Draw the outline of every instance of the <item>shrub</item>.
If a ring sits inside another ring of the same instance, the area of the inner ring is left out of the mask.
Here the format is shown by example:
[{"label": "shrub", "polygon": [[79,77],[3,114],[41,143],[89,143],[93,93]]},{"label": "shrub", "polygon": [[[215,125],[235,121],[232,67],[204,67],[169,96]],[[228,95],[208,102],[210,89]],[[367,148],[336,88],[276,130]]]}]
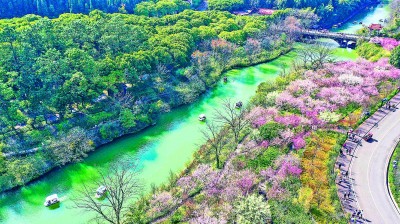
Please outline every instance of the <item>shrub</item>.
[{"label": "shrub", "polygon": [[373,43],[364,42],[356,48],[357,53],[362,57],[369,60],[373,61],[377,61],[381,58],[384,57],[388,57],[390,56],[390,52],[377,45]]},{"label": "shrub", "polygon": [[101,137],[104,139],[112,139],[118,136],[119,135],[119,131],[117,125],[114,123],[107,123],[102,125],[101,124],[100,131]]},{"label": "shrub", "polygon": [[260,134],[263,138],[267,140],[271,140],[277,137],[278,137],[279,133],[285,128],[285,126],[276,122],[270,122],[268,123],[263,125],[260,129]]},{"label": "shrub", "polygon": [[131,128],[136,126],[135,117],[135,116],[132,112],[132,111],[128,109],[125,109],[121,111],[119,120],[120,120],[121,123],[123,128]]},{"label": "shrub", "polygon": [[248,160],[248,167],[249,167],[257,172],[258,172],[262,169],[264,169],[272,165],[273,163],[282,153],[277,147],[270,147],[266,150],[260,155],[254,159],[252,160]]},{"label": "shrub", "polygon": [[396,67],[399,68],[400,68],[400,46],[397,46],[392,52],[390,58],[390,64],[391,64]]},{"label": "shrub", "polygon": [[236,223],[241,224],[263,223],[267,223],[271,218],[271,214],[269,206],[262,196],[253,194],[244,198],[240,198],[236,203],[234,207],[234,212]]}]

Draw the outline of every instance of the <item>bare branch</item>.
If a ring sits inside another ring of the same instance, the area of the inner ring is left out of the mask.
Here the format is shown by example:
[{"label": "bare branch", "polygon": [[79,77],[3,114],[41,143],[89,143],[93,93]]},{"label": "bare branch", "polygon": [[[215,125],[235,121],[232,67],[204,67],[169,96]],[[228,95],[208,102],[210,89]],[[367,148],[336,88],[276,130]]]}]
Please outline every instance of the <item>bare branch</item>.
[{"label": "bare branch", "polygon": [[[73,199],[76,208],[78,208],[95,213],[94,221],[98,223],[103,223],[105,222],[115,224],[122,224],[122,217],[126,212],[128,208],[127,204],[128,200],[139,196],[142,188],[142,185],[137,178],[138,170],[137,164],[139,163],[134,159],[130,160],[119,161],[111,165],[108,170],[98,170],[99,178],[94,184],[90,186],[83,184],[83,188],[79,190],[77,197]],[[99,200],[94,197],[96,188],[102,185],[102,186],[106,186],[107,190],[104,200]]]},{"label": "bare branch", "polygon": [[220,166],[220,157],[221,151],[226,144],[227,142],[225,129],[223,129],[223,127],[215,125],[213,122],[208,122],[205,129],[201,130],[203,136],[206,141],[211,147],[212,148],[215,155],[216,163],[216,167],[219,168]]},{"label": "bare branch", "polygon": [[249,123],[249,122],[245,117],[246,112],[243,108],[243,107],[236,108],[236,104],[232,103],[230,99],[226,99],[228,100],[223,100],[222,103],[223,108],[221,110],[217,109],[215,111],[215,118],[216,122],[221,123],[224,125],[228,125],[233,133],[234,134],[235,142],[238,142],[240,133]]}]

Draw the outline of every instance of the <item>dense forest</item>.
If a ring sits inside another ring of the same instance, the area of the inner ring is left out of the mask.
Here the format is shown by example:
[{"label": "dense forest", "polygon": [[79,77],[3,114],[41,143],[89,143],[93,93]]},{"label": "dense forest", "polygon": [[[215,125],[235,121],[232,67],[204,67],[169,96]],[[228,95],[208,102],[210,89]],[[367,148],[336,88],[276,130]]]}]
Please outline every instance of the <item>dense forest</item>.
[{"label": "dense forest", "polygon": [[202,1],[192,1],[191,5],[187,1],[181,0],[154,0],[150,1],[136,0],[111,0],[113,1],[105,0],[24,0],[18,1],[0,0],[0,18],[10,18],[23,16],[29,14],[33,14],[51,17],[56,17],[64,13],[84,13],[86,14],[96,9],[111,13],[117,12],[124,13],[132,13],[137,10],[134,8],[138,6],[138,10],[143,15],[143,11],[156,12],[160,15],[168,14],[168,12],[177,12],[191,7],[196,8]]},{"label": "dense forest", "polygon": [[31,15],[19,18],[0,21],[0,114],[0,149],[6,157],[0,157],[0,189],[6,189],[18,184],[22,184],[56,166],[79,160],[95,147],[127,133],[132,133],[154,123],[154,116],[175,106],[190,102],[216,82],[222,72],[236,66],[244,66],[262,62],[276,57],[290,49],[293,38],[289,35],[270,31],[271,24],[288,23],[284,18],[293,14],[304,18],[301,23],[291,19],[294,26],[310,25],[315,21],[308,11],[281,11],[272,16],[244,17],[235,16],[227,12],[210,11],[200,12],[186,10],[179,14],[160,17],[151,17],[122,14],[107,14],[100,11],[93,11],[87,15],[79,14],[64,14],[54,20]]},{"label": "dense forest", "polygon": [[[4,0],[0,0],[1,7],[0,10],[0,18],[8,18],[26,15],[27,14],[35,14],[44,16],[55,17],[63,13],[88,13],[95,9],[99,9],[108,12],[134,13],[139,15],[156,16],[161,16],[179,12],[189,8],[196,8],[203,2],[200,0],[187,1],[181,0],[152,0],[148,1],[138,0],[115,0],[111,1],[101,0],[29,0],[14,1]],[[254,9],[262,7],[266,8],[277,9],[295,8],[299,9],[306,8],[312,8],[321,19],[320,25],[325,26],[329,26],[347,19],[350,16],[356,11],[362,9],[366,6],[378,2],[377,0],[349,0],[345,1],[337,0],[308,0],[300,1],[284,0],[280,1],[274,0],[209,0],[208,5],[210,10],[222,10],[231,11],[249,9]]]},{"label": "dense forest", "polygon": [[278,0],[209,0],[209,8],[212,9],[225,10],[232,11],[246,9],[254,9],[262,7],[275,9],[298,8],[310,8],[314,10],[317,15],[321,18],[320,25],[325,26],[330,26],[336,23],[342,22],[352,15],[357,11],[363,9],[367,6],[379,2],[376,0],[349,0],[345,1],[337,0],[306,0],[302,1],[282,0],[276,1]]},{"label": "dense forest", "polygon": [[66,12],[73,13],[87,13],[95,9],[101,9],[108,12],[117,12],[119,8],[123,5],[128,12],[133,12],[134,6],[142,0],[115,0],[111,1],[107,0],[42,0],[22,0],[18,1],[0,0],[0,17],[3,18],[19,17],[28,14],[36,14],[46,16],[54,17]]}]

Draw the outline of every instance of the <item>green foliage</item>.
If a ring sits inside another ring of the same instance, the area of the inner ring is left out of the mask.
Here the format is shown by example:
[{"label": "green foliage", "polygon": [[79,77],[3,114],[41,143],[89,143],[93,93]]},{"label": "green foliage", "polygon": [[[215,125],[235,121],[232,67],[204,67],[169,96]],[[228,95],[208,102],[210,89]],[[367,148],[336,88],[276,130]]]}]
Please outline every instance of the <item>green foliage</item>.
[{"label": "green foliage", "polygon": [[100,127],[100,131],[99,129],[102,138],[105,139],[113,139],[118,136],[119,136],[119,130],[118,125],[117,127],[115,123],[105,123],[107,124],[102,124]]},{"label": "green foliage", "polygon": [[82,128],[76,127],[65,133],[61,133],[59,137],[50,142],[50,144],[45,146],[48,150],[50,149],[53,157],[53,161],[59,166],[67,164],[67,163],[80,161],[87,156],[88,152],[94,149],[93,142],[89,138],[86,132]]},{"label": "green foliage", "polygon": [[184,208],[185,207],[180,207],[171,217],[170,219],[172,223],[181,223],[185,216],[185,212],[186,212]]},{"label": "green foliage", "polygon": [[[10,176],[9,180],[17,183],[22,184],[39,176],[39,170],[42,169],[45,165],[42,160],[30,157],[31,158],[25,159],[18,159],[18,158],[11,160],[6,163],[7,167],[6,169],[10,172],[5,176]],[[7,182],[3,183],[0,182],[0,188],[1,190],[3,188],[3,184],[7,185]]]},{"label": "green foliage", "polygon": [[265,124],[260,127],[260,134],[263,138],[264,139],[268,140],[272,140],[273,138],[278,137],[280,131],[284,130],[285,128],[285,126],[276,122],[270,122]]},{"label": "green foliage", "polygon": [[135,14],[147,16],[163,16],[169,14],[174,14],[190,8],[190,6],[187,1],[177,0],[156,0],[154,1],[147,1],[137,4],[135,8]]},{"label": "green foliage", "polygon": [[101,111],[101,112],[93,114],[88,115],[86,118],[86,123],[88,127],[91,127],[100,123],[108,120],[114,116],[114,114],[109,112],[103,111]]},{"label": "green foliage", "polygon": [[[280,149],[276,147],[269,147],[265,150],[264,150],[262,154],[251,160],[247,160],[247,166],[256,171],[257,173],[263,169],[264,169],[271,166],[275,160],[275,159],[279,157],[282,153]],[[246,158],[242,158],[245,160],[246,160]]]},{"label": "green foliage", "polygon": [[[96,10],[92,11],[88,14],[62,14],[56,20],[32,15],[0,21],[0,114],[1,140],[7,150],[12,149],[19,151],[23,149],[35,148],[43,144],[50,146],[43,156],[31,155],[20,158],[28,161],[36,159],[47,166],[34,172],[42,173],[57,165],[61,165],[81,159],[91,149],[93,142],[85,138],[91,147],[73,143],[76,135],[69,133],[75,127],[81,127],[84,132],[98,135],[106,141],[120,136],[137,125],[141,127],[153,123],[153,118],[162,111],[168,111],[173,107],[194,101],[203,92],[218,81],[223,72],[238,66],[246,66],[272,59],[291,48],[290,43],[281,43],[279,35],[270,37],[268,41],[275,44],[264,48],[265,30],[273,20],[269,17],[239,17],[226,12],[216,11],[196,11],[186,10],[189,6],[185,0],[154,0],[141,3],[137,7],[136,15],[120,14],[109,14]],[[125,6],[117,3],[110,3],[108,10],[131,13],[136,3],[124,1]],[[80,1],[71,3],[74,7],[67,10],[74,12],[78,11],[87,12],[97,7],[102,0],[92,0],[90,6],[81,8]],[[7,187],[27,181],[30,178],[18,177],[18,182],[8,169],[3,178]],[[48,11],[50,6],[40,6],[39,15],[56,15],[64,9],[61,4],[58,8]],[[20,8],[15,13],[25,13],[28,8]],[[16,143],[12,146],[8,145],[11,140]],[[45,1],[50,5],[52,0]],[[152,6],[146,8],[146,3]]]},{"label": "green foliage", "polygon": [[359,44],[356,49],[358,55],[368,60],[374,61],[378,61],[380,58],[384,57],[388,57],[390,56],[390,52],[384,49],[376,44],[367,42],[362,42],[364,43]]},{"label": "green foliage", "polygon": [[132,111],[128,109],[123,109],[120,114],[120,118],[119,118],[122,125],[122,127],[127,128],[131,128],[136,126],[135,120],[135,116],[132,112]]},{"label": "green foliage", "polygon": [[[100,0],[82,1],[84,0],[69,1],[51,0],[34,2],[30,0],[22,0],[18,2],[8,4],[5,2],[1,2],[3,7],[0,8],[0,15],[7,18],[21,16],[35,13],[40,15],[54,17],[60,14],[69,12],[74,13],[88,13],[93,10],[98,9],[112,13],[116,12],[125,13],[135,13],[143,7],[148,7],[148,11],[152,12],[156,12],[160,15],[164,15],[178,12],[189,7],[189,5],[186,1],[180,0],[153,0],[149,1],[141,0],[118,0],[112,1]],[[140,13],[142,16],[143,11]]]},{"label": "green foliage", "polygon": [[[333,221],[336,223],[345,223],[346,221],[345,217],[342,211],[337,192],[335,180],[334,164],[339,153],[340,148],[346,139],[346,135],[331,131],[316,131],[307,140],[308,142],[304,152],[301,164],[302,164],[303,172],[301,175],[301,181],[303,185],[299,192],[299,203],[303,205],[305,209],[309,209],[314,218],[315,219],[320,222],[326,222]],[[317,166],[312,164],[321,164]]]},{"label": "green foliage", "polygon": [[146,213],[146,209],[148,209],[148,203],[146,200],[146,198],[141,198],[138,202],[129,207],[129,210],[126,216],[127,216],[127,222],[125,223],[130,223],[134,224],[139,223],[148,223],[148,221]]},{"label": "green foliage", "polygon": [[271,218],[271,214],[269,206],[262,196],[254,194],[246,197],[241,198],[235,203],[234,208],[235,223],[242,224],[263,223],[267,223]]},{"label": "green foliage", "polygon": [[340,120],[341,116],[342,115],[335,113],[337,112],[324,111],[319,114],[319,118],[324,121],[330,123],[335,123]]},{"label": "green foliage", "polygon": [[389,188],[398,206],[399,204],[400,206],[400,173],[399,169],[400,157],[400,144],[398,144],[390,160],[388,175]]},{"label": "green foliage", "polygon": [[398,68],[400,68],[400,46],[395,47],[393,50],[392,50],[389,62],[394,66]]},{"label": "green foliage", "polygon": [[243,6],[244,2],[244,0],[208,0],[208,5],[210,9],[214,10],[225,10],[229,11],[236,10]]},{"label": "green foliage", "polygon": [[[1,174],[0,176],[2,176],[2,174],[3,174],[7,171],[6,168],[6,163],[5,159],[1,154],[0,158],[0,174]],[[1,153],[1,150],[0,152]]]},{"label": "green foliage", "polygon": [[346,106],[346,107],[339,108],[338,112],[344,116],[346,116],[358,109],[360,108],[360,105],[357,104],[353,102],[354,103],[351,103],[347,105]]},{"label": "green foliage", "polygon": [[300,204],[296,203],[295,203],[289,198],[286,200],[280,201],[272,200],[269,202],[271,206],[272,219],[274,223],[298,223],[311,224],[316,222],[312,219],[312,218],[303,208]]}]

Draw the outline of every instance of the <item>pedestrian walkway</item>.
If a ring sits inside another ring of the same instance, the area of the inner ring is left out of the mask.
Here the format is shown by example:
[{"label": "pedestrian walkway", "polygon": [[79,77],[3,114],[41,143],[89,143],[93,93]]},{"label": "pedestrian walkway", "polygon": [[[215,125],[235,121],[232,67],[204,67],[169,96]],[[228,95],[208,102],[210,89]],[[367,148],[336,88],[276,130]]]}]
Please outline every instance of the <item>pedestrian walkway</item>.
[{"label": "pedestrian walkway", "polygon": [[[361,193],[358,191],[363,191],[362,194],[369,194],[364,191],[370,191],[372,190],[362,188],[369,188],[365,184],[364,175],[361,179],[360,175],[368,172],[365,176],[369,176],[369,163],[364,166],[363,162],[360,154],[365,152],[372,153],[370,158],[373,158],[376,151],[373,144],[361,139],[372,130],[372,132],[378,131],[377,132],[379,140],[374,140],[380,143],[384,142],[384,135],[380,133],[383,128],[379,127],[380,123],[385,123],[384,125],[388,126],[396,120],[399,121],[393,113],[399,113],[397,106],[400,104],[400,93],[390,100],[390,103],[396,105],[396,107],[388,109],[385,105],[381,108],[370,117],[355,130],[348,137],[342,148],[342,154],[340,154],[336,162],[336,169],[340,169],[340,173],[337,177],[336,181],[339,197],[344,211],[352,215],[351,222],[354,223],[362,223],[370,221],[369,217],[377,219],[375,214],[369,214],[365,211],[361,212],[360,210],[364,210],[365,202],[361,207],[359,200]],[[385,151],[392,150],[388,142],[387,147],[380,145],[375,147]],[[352,170],[352,166],[356,161],[357,167]],[[385,180],[376,179],[375,181],[381,183]],[[397,126],[398,133],[396,134],[400,135],[400,128]],[[396,138],[395,133],[389,137]],[[378,170],[378,172],[385,172],[385,170]],[[385,117],[392,120],[386,121]],[[393,215],[392,219],[397,219]],[[382,221],[376,223],[386,223]],[[376,136],[374,132],[373,140],[375,136]],[[387,194],[389,192],[383,192]]]}]

